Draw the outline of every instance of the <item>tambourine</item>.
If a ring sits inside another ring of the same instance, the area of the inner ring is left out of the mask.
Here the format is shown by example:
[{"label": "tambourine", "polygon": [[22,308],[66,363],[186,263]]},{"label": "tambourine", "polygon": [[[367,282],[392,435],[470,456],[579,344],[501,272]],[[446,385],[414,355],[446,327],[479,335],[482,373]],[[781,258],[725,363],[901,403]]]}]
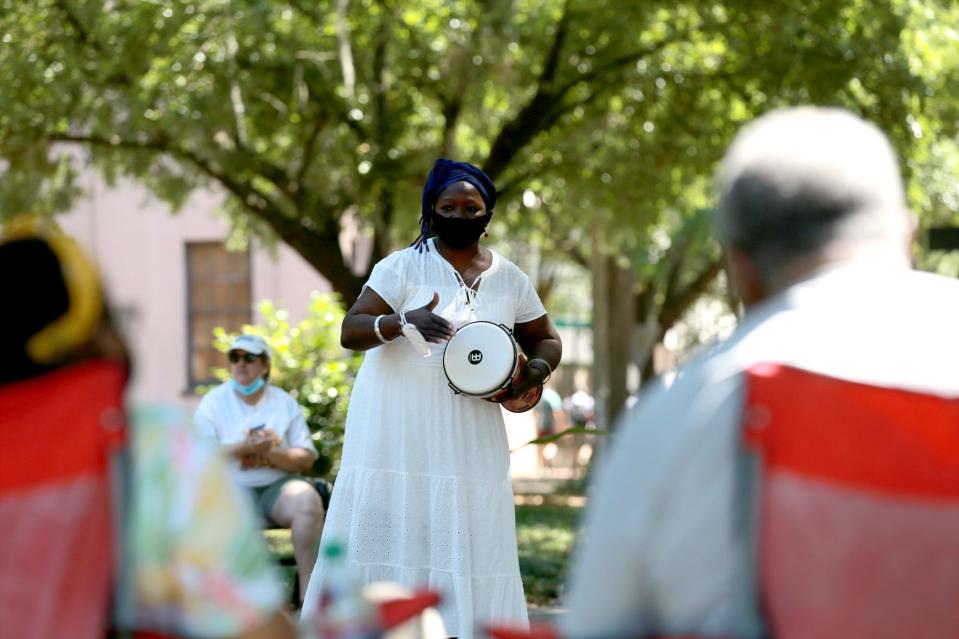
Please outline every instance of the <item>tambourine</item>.
[{"label": "tambourine", "polygon": [[537,404],[543,392],[542,386],[537,385],[518,398],[506,399],[512,384],[518,383],[525,371],[527,358],[520,350],[509,328],[501,324],[485,321],[477,321],[462,326],[446,345],[443,356],[443,367],[450,387],[455,393],[499,403],[507,410],[518,413],[527,411]]}]

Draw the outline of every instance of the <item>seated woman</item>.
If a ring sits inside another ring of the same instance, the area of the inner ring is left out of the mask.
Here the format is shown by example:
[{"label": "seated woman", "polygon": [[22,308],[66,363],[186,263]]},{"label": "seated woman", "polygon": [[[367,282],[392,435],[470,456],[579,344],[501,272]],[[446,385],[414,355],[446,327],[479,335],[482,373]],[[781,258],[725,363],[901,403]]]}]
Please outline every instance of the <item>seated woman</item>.
[{"label": "seated woman", "polygon": [[241,335],[235,338],[228,353],[231,379],[204,395],[195,416],[195,423],[201,433],[218,441],[230,458],[236,482],[250,490],[258,512],[267,522],[290,529],[299,578],[299,593],[304,594],[316,557],[324,521],[324,508],[320,497],[313,485],[299,475],[311,468],[317,456],[301,407],[287,392],[268,383],[271,365],[269,348],[261,336]]}]

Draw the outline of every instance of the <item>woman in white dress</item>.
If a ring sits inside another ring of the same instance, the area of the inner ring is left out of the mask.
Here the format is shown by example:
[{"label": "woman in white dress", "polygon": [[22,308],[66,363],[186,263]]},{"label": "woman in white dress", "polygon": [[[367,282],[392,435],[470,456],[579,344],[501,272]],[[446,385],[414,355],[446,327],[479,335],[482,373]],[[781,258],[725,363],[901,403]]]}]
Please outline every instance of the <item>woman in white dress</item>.
[{"label": "woman in white dress", "polygon": [[[365,288],[343,321],[342,342],[346,348],[368,351],[352,391],[341,464],[321,544],[336,540],[346,543],[350,570],[364,582],[391,581],[415,588],[429,587],[442,593],[440,612],[451,636],[470,637],[487,622],[527,623],[527,611],[519,570],[507,439],[500,405],[453,393],[443,372],[443,347],[460,326],[480,319],[508,326],[529,360],[523,377],[509,388],[508,397],[516,398],[545,381],[561,359],[561,341],[528,277],[517,266],[478,242],[492,216],[497,191],[488,176],[472,164],[439,159],[424,185],[420,237],[407,249],[394,253],[375,265]],[[325,579],[322,553],[311,578],[303,615],[312,614]],[[402,332],[403,322],[414,325],[428,343],[431,354],[425,358]]]}]

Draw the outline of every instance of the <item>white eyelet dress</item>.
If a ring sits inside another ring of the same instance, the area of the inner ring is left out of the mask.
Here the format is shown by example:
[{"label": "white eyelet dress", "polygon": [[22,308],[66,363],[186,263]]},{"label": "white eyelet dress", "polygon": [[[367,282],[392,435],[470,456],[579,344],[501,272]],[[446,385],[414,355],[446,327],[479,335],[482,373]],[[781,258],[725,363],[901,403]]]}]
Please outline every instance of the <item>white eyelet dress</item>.
[{"label": "white eyelet dress", "polygon": [[[391,581],[413,588],[429,587],[442,593],[440,612],[449,635],[472,637],[483,623],[508,621],[526,625],[527,612],[518,563],[513,497],[509,474],[509,452],[502,413],[498,404],[454,394],[444,374],[442,362],[443,344],[432,344],[429,358],[416,352],[405,337],[368,351],[351,394],[342,459],[320,546],[334,540],[345,541],[350,569],[364,582]],[[473,320],[487,320],[511,327],[547,314],[529,278],[515,265],[494,252],[492,263],[470,291],[432,244],[427,252],[410,248],[394,253],[375,265],[367,284],[395,310],[409,311],[427,304],[438,291],[439,303],[434,311],[458,327]],[[306,594],[303,617],[312,615],[325,577],[321,552]]]}]

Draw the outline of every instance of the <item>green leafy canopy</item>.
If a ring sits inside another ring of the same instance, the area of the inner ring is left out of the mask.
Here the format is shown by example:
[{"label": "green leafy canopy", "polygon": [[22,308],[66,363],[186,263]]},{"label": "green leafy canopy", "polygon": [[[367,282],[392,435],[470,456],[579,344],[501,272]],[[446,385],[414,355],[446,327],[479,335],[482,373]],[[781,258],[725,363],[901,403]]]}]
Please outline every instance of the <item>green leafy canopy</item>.
[{"label": "green leafy canopy", "polygon": [[[233,218],[253,233],[281,238],[302,254],[349,300],[365,278],[346,265],[338,244],[339,220],[346,210],[358,215],[375,242],[374,258],[413,239],[420,181],[437,155],[452,155],[482,164],[505,193],[495,229],[521,229],[550,252],[588,251],[583,238],[600,226],[603,249],[638,256],[656,229],[677,230],[661,217],[670,210],[694,212],[704,207],[712,165],[738,125],[771,106],[803,102],[846,104],[880,123],[910,158],[919,128],[928,139],[955,133],[956,13],[951,4],[928,1],[814,0],[802,3],[744,1],[623,3],[612,0],[419,0],[411,4],[392,1],[173,0],[165,3],[122,0],[2,0],[0,19],[0,152],[7,161],[0,205],[4,214],[33,210],[63,211],[77,195],[70,164],[82,157],[56,144],[79,141],[105,176],[133,175],[175,206],[194,188],[213,185],[224,192]],[[542,204],[531,213],[521,206],[525,190]]]},{"label": "green leafy canopy", "polygon": [[[741,124],[776,106],[805,103],[844,105],[876,122],[889,133],[903,158],[912,204],[924,225],[955,222],[956,131],[959,120],[959,10],[953,2],[930,0],[811,0],[802,3],[751,0],[622,2],[618,0],[169,0],[0,0],[0,214],[65,211],[79,195],[75,176],[85,161],[107,178],[132,175],[176,208],[194,188],[218,188],[239,232],[286,242],[316,268],[348,302],[358,293],[371,265],[349,263],[340,246],[341,219],[349,213],[373,241],[373,261],[415,237],[420,185],[434,158],[442,155],[471,160],[491,173],[502,193],[491,230],[519,255],[589,266],[597,251],[632,271],[636,321],[654,327],[653,337],[667,329],[715,281],[720,262],[708,226],[713,166]],[[920,255],[920,265],[950,272],[959,257]]]}]

